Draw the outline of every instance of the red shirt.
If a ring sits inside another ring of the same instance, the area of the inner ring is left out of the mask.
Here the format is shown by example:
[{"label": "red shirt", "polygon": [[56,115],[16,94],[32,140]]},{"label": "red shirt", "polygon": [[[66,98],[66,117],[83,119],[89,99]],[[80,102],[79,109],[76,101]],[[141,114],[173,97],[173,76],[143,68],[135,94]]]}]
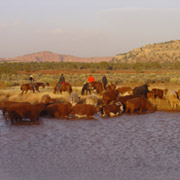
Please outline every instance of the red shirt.
[{"label": "red shirt", "polygon": [[90,76],[88,78],[88,82],[94,82],[95,81],[94,77]]}]

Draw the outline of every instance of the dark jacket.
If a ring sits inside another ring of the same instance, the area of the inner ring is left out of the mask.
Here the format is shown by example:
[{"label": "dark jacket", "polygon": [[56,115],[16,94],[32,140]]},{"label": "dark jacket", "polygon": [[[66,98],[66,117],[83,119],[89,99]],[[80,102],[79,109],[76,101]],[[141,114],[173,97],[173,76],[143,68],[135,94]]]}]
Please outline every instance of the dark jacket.
[{"label": "dark jacket", "polygon": [[61,84],[64,82],[65,82],[65,79],[62,73],[59,80],[60,85]]},{"label": "dark jacket", "polygon": [[102,81],[103,84],[107,84],[107,80],[106,76],[103,76]]},{"label": "dark jacket", "polygon": [[34,82],[34,78],[33,77],[29,77],[29,80],[31,83]]}]

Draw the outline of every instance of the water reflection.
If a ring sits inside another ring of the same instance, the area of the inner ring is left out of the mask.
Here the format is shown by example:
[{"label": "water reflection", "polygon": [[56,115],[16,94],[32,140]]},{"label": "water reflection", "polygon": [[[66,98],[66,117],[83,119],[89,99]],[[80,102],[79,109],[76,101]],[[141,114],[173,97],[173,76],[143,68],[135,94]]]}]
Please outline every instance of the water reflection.
[{"label": "water reflection", "polygon": [[41,125],[22,126],[13,126],[6,124],[1,115],[0,126],[0,179],[5,180],[143,180],[180,180],[180,122],[179,113],[156,112],[152,114],[134,115],[121,115],[120,117],[95,120],[58,120],[42,119]]}]

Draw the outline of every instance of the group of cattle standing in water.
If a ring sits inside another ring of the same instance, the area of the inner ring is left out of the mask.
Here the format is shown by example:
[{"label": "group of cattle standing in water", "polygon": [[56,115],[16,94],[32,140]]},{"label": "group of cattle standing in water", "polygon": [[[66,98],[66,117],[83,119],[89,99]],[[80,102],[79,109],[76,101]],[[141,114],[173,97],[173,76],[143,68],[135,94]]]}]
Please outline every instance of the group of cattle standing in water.
[{"label": "group of cattle standing in water", "polygon": [[[27,119],[31,121],[39,121],[39,117],[44,116],[54,118],[68,118],[74,119],[82,117],[84,118],[87,117],[93,118],[96,114],[100,114],[100,116],[107,117],[119,116],[120,114],[125,113],[131,114],[138,113],[152,112],[156,111],[156,107],[150,103],[149,98],[154,98],[166,99],[173,109],[180,105],[179,95],[180,97],[180,91],[176,92],[171,89],[153,89],[150,91],[147,84],[139,86],[133,88],[129,87],[118,87],[117,89],[115,84],[108,84],[104,90],[103,83],[94,81],[96,82],[87,83],[83,85],[81,92],[81,97],[76,93],[72,91],[72,86],[68,83],[64,83],[58,88],[57,84],[54,89],[54,93],[65,91],[69,92],[69,99],[62,102],[58,102],[57,100],[52,98],[47,94],[43,96],[39,104],[32,104],[28,102],[21,102],[5,101],[1,103],[1,108],[6,119],[12,122],[20,122]],[[21,86],[22,94],[28,91],[26,89],[35,91],[30,86],[30,88],[26,86],[23,85]],[[45,87],[45,84],[39,83],[36,90],[40,93],[39,88],[40,86]],[[101,98],[98,98],[99,94]],[[96,91],[94,94],[94,90]]]}]

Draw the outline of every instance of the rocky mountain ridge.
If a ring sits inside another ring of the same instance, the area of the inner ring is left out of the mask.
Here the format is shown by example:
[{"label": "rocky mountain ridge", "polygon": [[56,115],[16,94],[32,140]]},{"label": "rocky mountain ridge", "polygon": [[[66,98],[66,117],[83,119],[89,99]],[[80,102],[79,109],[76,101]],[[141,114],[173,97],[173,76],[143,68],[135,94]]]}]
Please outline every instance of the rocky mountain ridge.
[{"label": "rocky mountain ridge", "polygon": [[173,62],[180,61],[180,40],[175,40],[166,42],[159,43],[149,44],[140,48],[134,49],[133,50],[126,53],[117,54],[117,55],[113,57],[112,62],[132,63],[141,62],[157,61],[161,63],[166,61]]},{"label": "rocky mountain ridge", "polygon": [[42,51],[44,52],[40,52],[29,54],[22,56],[17,56],[19,57],[4,59],[6,58],[0,58],[0,61],[15,62],[99,62],[106,61],[108,62],[112,60],[112,57],[88,57],[78,57],[70,55],[63,55],[55,53],[48,51]]}]

